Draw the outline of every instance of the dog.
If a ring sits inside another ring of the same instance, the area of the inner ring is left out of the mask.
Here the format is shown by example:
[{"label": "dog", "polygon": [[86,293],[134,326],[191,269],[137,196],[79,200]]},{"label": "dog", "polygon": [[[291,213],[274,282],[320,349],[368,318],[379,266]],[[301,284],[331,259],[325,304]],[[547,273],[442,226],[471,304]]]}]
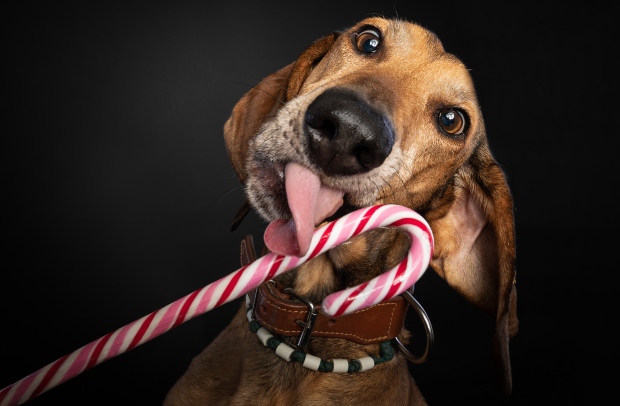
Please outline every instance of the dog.
[{"label": "dog", "polygon": [[[263,79],[237,102],[223,129],[229,159],[246,193],[246,201],[233,223],[233,229],[250,209],[269,222],[264,235],[266,250],[283,255],[306,255],[315,226],[340,217],[356,209],[379,204],[396,204],[411,208],[423,216],[432,229],[436,246],[429,266],[468,301],[496,319],[492,349],[501,387],[508,396],[512,388],[509,340],[519,331],[516,310],[516,256],[513,200],[504,172],[492,155],[475,89],[467,68],[457,57],[446,52],[435,34],[413,22],[372,16],[345,30],[328,34],[309,45],[294,62]],[[426,400],[410,374],[404,353],[387,345],[395,338],[406,344],[410,335],[402,323],[403,304],[400,296],[381,304],[385,310],[362,310],[352,315],[352,322],[320,315],[326,320],[302,339],[312,315],[326,295],[371,279],[398,264],[409,248],[409,238],[396,228],[379,228],[359,235],[284,274],[253,292],[227,327],[191,364],[166,395],[164,405],[426,405]],[[256,322],[269,337],[279,337],[315,363],[307,367],[277,354],[248,325]],[[246,264],[256,257],[247,241],[241,254]],[[282,325],[278,311],[297,314]],[[323,335],[316,332],[340,324],[343,329]]]}]

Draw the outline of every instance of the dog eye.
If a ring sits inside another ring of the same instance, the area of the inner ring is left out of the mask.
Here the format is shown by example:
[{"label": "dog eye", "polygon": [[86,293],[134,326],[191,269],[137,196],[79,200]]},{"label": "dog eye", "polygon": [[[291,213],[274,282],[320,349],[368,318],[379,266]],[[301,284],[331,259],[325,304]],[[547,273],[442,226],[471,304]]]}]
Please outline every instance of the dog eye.
[{"label": "dog eye", "polygon": [[439,111],[438,116],[438,123],[440,127],[447,135],[454,136],[459,136],[464,134],[466,128],[467,122],[465,115],[460,111],[456,109],[451,108],[447,108]]},{"label": "dog eye", "polygon": [[363,52],[368,54],[376,52],[379,46],[380,42],[380,35],[378,31],[373,29],[366,29],[356,35],[355,43],[358,49]]}]

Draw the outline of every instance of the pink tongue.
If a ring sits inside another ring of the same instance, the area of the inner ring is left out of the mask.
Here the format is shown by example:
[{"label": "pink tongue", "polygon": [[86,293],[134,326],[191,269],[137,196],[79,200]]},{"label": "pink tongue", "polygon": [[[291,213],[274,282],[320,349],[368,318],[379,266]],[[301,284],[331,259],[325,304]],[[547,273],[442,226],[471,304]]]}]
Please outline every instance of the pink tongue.
[{"label": "pink tongue", "polygon": [[336,212],[343,203],[343,192],[332,189],[322,185],[317,175],[306,168],[296,163],[288,163],[285,168],[285,186],[288,203],[293,219],[288,221],[282,219],[276,220],[270,223],[264,233],[264,240],[268,249],[276,254],[302,257],[307,253],[315,227],[319,223]]}]

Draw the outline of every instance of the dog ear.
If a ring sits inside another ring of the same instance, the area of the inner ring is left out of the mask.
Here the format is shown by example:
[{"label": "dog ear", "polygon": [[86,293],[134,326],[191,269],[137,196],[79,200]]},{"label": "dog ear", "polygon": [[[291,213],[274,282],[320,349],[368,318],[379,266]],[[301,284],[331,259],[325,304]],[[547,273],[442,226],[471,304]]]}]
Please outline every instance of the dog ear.
[{"label": "dog ear", "polygon": [[509,340],[517,333],[518,325],[516,310],[516,258],[514,222],[512,197],[503,172],[492,156],[485,139],[466,164],[461,167],[444,193],[439,205],[426,215],[435,237],[435,251],[430,266],[467,300],[496,318],[496,328],[493,343],[493,353],[498,373],[505,393],[510,394],[512,387],[512,379],[509,348]]},{"label": "dog ear", "polygon": [[334,33],[316,40],[292,63],[265,78],[241,98],[234,107],[231,115],[224,125],[224,137],[227,151],[233,167],[238,177],[243,184],[246,180],[245,165],[249,141],[255,136],[266,119],[273,117],[280,108],[288,101],[297,96],[307,76],[321,59],[328,52],[339,34]]}]

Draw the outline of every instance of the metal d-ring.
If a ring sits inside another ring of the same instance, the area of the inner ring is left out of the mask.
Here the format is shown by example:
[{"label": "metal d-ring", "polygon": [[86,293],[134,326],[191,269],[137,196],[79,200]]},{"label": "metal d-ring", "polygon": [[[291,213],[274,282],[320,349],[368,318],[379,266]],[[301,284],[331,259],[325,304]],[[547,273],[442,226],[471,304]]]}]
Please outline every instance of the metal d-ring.
[{"label": "metal d-ring", "polygon": [[429,353],[434,341],[434,332],[429,317],[423,308],[413,296],[410,290],[406,290],[402,295],[413,308],[420,318],[424,326],[426,334],[426,348],[420,357],[416,356],[407,349],[396,336],[395,340],[399,348],[410,362],[417,364],[423,363],[427,360]]}]

